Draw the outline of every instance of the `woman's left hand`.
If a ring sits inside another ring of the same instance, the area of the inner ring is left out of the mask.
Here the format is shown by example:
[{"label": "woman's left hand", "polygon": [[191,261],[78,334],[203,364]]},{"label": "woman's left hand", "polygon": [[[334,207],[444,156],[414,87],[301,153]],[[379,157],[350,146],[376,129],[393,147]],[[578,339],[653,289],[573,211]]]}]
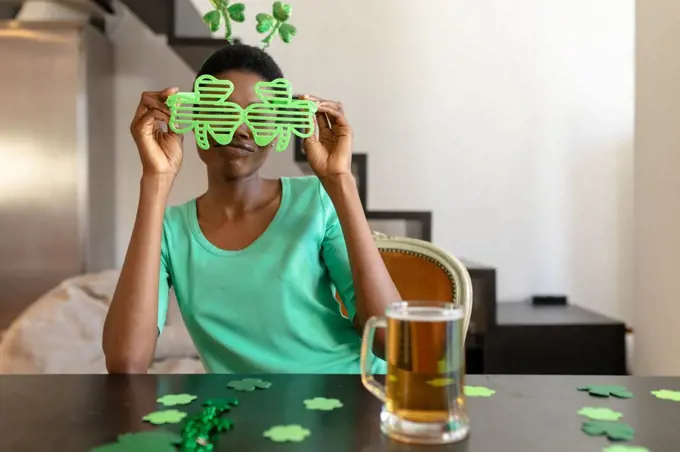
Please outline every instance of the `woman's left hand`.
[{"label": "woman's left hand", "polygon": [[313,96],[303,95],[301,99],[314,101],[318,107],[315,119],[315,134],[303,141],[303,148],[310,166],[316,175],[321,179],[343,175],[351,175],[351,162],[353,142],[353,132],[345,116],[343,107],[341,103],[321,99]]}]

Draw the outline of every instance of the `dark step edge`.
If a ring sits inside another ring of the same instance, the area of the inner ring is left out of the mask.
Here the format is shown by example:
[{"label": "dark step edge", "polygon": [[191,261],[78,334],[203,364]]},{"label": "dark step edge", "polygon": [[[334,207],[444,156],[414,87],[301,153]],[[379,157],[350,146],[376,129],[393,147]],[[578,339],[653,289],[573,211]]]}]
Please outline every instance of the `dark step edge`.
[{"label": "dark step edge", "polygon": [[170,31],[174,29],[174,1],[164,0],[122,0],[121,3],[125,5],[129,10],[155,34],[162,34],[169,35]]},{"label": "dark step edge", "polygon": [[[352,162],[357,168],[357,174],[359,195],[365,213],[368,220],[395,220],[414,221],[418,222],[421,226],[422,235],[419,239],[432,242],[432,211],[382,211],[370,210],[367,208],[368,164],[368,155],[361,153],[352,155]],[[304,171],[308,166],[306,157],[302,149],[302,139],[295,137],[294,144],[294,161]]]}]

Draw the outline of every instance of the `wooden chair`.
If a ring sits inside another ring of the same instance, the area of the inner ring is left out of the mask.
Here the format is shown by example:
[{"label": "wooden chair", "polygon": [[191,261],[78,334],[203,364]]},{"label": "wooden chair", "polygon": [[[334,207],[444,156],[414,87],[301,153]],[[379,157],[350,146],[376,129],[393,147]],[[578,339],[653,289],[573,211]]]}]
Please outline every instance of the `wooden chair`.
[{"label": "wooden chair", "polygon": [[[473,299],[471,279],[467,270],[456,258],[428,242],[412,238],[389,236],[374,231],[374,239],[389,272],[402,298],[408,301],[446,301],[463,308],[464,316],[464,333],[466,336],[471,316]],[[340,301],[342,313],[347,315],[344,307]]]}]

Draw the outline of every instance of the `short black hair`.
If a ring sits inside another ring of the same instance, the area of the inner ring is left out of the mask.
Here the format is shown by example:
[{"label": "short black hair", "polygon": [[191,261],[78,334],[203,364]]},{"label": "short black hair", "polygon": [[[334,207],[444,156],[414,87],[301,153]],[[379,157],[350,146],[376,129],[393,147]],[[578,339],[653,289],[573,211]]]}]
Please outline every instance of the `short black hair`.
[{"label": "short black hair", "polygon": [[216,76],[227,71],[234,70],[248,72],[259,75],[265,80],[270,82],[279,78],[283,78],[283,72],[279,66],[270,55],[260,48],[244,44],[238,40],[234,40],[234,42],[223,47],[212,54],[205,60],[196,76],[209,75]]}]

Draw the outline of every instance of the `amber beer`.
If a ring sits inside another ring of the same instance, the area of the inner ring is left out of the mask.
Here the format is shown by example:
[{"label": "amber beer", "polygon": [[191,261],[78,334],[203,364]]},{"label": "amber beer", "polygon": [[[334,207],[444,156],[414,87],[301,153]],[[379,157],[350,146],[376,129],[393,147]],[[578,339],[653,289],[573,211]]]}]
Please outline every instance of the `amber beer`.
[{"label": "amber beer", "polygon": [[[462,310],[449,303],[429,302],[402,302],[393,304],[386,312],[386,317],[373,319],[371,328],[386,326],[386,358],[388,366],[384,392],[371,376],[364,376],[364,383],[368,389],[384,401],[383,413],[381,417],[383,431],[388,435],[399,440],[416,443],[443,443],[456,441],[465,437],[469,429],[463,390],[465,374],[464,355],[464,316]],[[365,342],[373,339],[365,334]]]}]

